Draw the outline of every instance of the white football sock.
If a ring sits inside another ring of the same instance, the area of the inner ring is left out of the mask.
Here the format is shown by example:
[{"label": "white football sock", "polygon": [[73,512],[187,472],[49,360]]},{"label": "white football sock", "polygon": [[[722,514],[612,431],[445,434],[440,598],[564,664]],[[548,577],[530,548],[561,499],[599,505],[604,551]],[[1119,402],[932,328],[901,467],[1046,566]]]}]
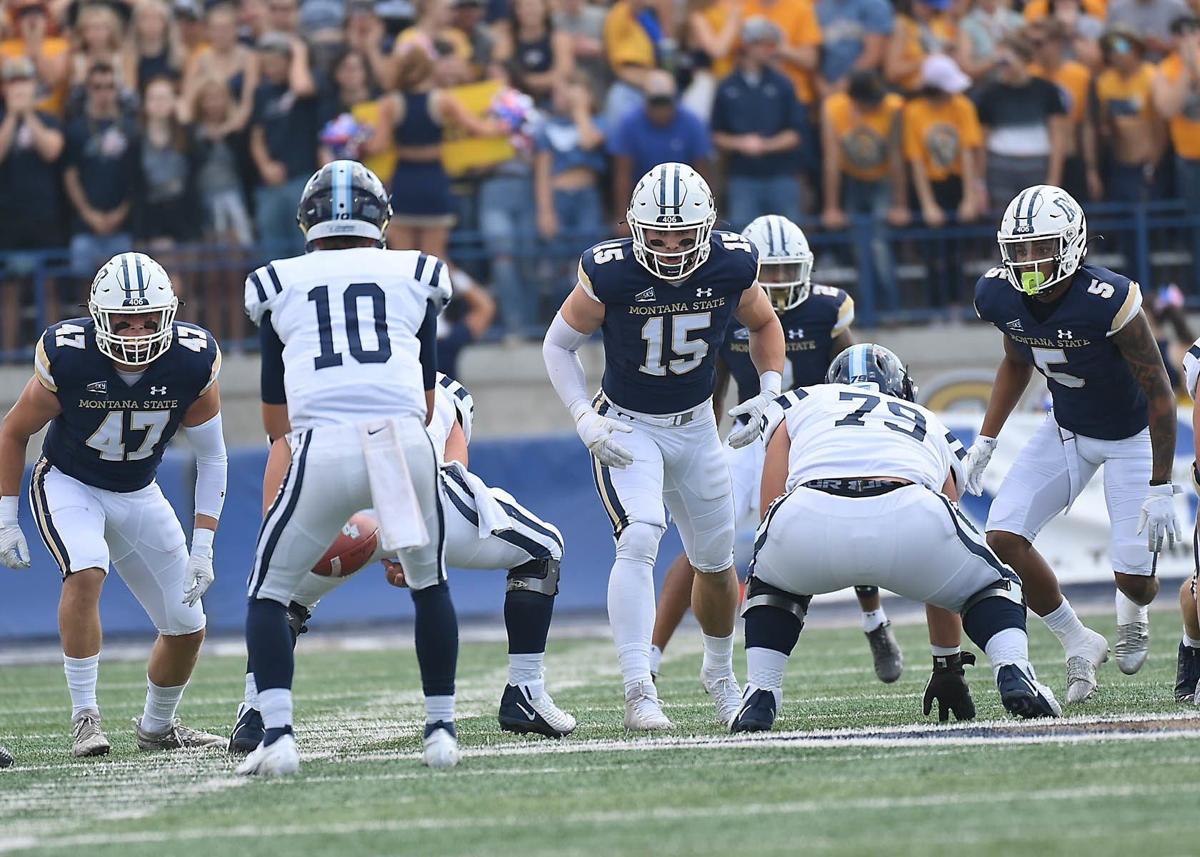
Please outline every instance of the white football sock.
[{"label": "white football sock", "polygon": [[939,646],[931,644],[930,649],[933,657],[946,657],[961,653],[961,646],[947,647]]},{"label": "white football sock", "polygon": [[1068,600],[1064,597],[1061,605],[1053,611],[1042,618],[1051,631],[1057,636],[1064,648],[1069,652],[1080,647],[1088,636],[1087,629],[1079,619]]},{"label": "white football sock", "polygon": [[544,653],[509,654],[508,683],[514,685],[523,685],[527,687],[531,698],[539,698],[544,692]]},{"label": "white football sock", "polygon": [[1200,649],[1200,639],[1195,639],[1190,637],[1185,629],[1182,634],[1182,641],[1186,647]]},{"label": "white football sock", "polygon": [[455,695],[425,696],[426,723],[435,723],[440,721],[450,723],[454,723],[455,709]]},{"label": "white football sock", "polygon": [[1036,678],[1028,658],[1028,637],[1025,631],[1019,628],[1007,628],[994,634],[985,647],[985,651],[992,665],[994,675],[998,672],[999,667],[1010,664],[1015,664],[1031,678]]},{"label": "white football sock", "polygon": [[703,646],[703,654],[702,671],[704,675],[711,678],[733,676],[733,658],[734,636],[731,632],[729,636],[719,637],[702,634]]},{"label": "white football sock", "polygon": [[1136,622],[1148,623],[1148,605],[1139,605],[1126,596],[1121,590],[1116,589],[1115,602],[1117,621],[1119,626]]},{"label": "white football sock", "polygon": [[273,688],[257,692],[258,705],[263,721],[265,729],[287,728],[293,725],[293,698],[291,689],[281,688]]},{"label": "white football sock", "polygon": [[257,688],[253,671],[246,673],[245,682],[244,700],[245,704],[252,708],[258,709],[258,701]]},{"label": "white football sock", "polygon": [[749,685],[775,692],[778,700],[781,694],[782,684],[789,656],[776,650],[763,647],[746,648],[747,668],[747,681]]},{"label": "white football sock", "polygon": [[84,658],[73,658],[63,655],[64,670],[72,704],[72,720],[81,712],[89,709],[98,711],[96,689],[98,678],[98,664],[99,654]]},{"label": "white football sock", "polygon": [[869,633],[875,630],[884,624],[887,620],[886,614],[882,606],[879,609],[871,611],[865,611],[861,613],[862,626],[864,633]]},{"label": "white football sock", "polygon": [[639,683],[651,681],[650,658],[651,640],[655,617],[655,593],[651,564],[617,557],[609,578],[607,598],[610,623],[626,692]]},{"label": "white football sock", "polygon": [[651,672],[655,674],[659,673],[663,656],[663,650],[658,647],[659,646],[652,645],[650,651],[650,666]]},{"label": "white football sock", "polygon": [[154,733],[161,732],[169,727],[174,717],[187,684],[173,687],[159,687],[147,677],[147,693],[144,711],[140,723],[144,731]]}]

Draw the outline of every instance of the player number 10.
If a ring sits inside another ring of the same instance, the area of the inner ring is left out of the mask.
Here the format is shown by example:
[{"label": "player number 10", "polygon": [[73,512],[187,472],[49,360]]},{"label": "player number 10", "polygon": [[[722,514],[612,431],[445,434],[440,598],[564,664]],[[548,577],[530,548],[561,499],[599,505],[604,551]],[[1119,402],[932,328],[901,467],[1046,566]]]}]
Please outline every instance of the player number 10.
[{"label": "player number 10", "polygon": [[670,351],[676,357],[663,364],[667,357],[664,338],[665,317],[659,316],[648,319],[642,328],[641,335],[646,344],[645,360],[639,368],[640,372],[659,377],[666,376],[668,368],[675,375],[686,374],[701,365],[709,350],[709,344],[703,339],[690,339],[689,335],[695,331],[706,330],[711,326],[711,312],[669,316],[671,324]]}]

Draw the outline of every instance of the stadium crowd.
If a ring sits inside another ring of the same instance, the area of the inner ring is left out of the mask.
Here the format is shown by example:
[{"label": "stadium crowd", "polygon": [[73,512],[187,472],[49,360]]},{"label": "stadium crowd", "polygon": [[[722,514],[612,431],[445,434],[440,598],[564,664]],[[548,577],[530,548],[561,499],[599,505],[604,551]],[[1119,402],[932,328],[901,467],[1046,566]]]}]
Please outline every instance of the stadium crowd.
[{"label": "stadium crowd", "polygon": [[[664,159],[691,163],[714,184],[724,225],[737,229],[763,213],[781,213],[811,229],[843,230],[861,216],[894,228],[920,222],[930,227],[987,219],[1022,187],[1042,182],[1061,185],[1081,201],[1125,203],[1177,198],[1200,210],[1200,0],[615,0],[217,0],[4,0],[0,29],[0,354],[27,346],[31,252],[66,249],[61,276],[38,279],[50,322],[108,256],[137,246],[180,271],[193,316],[229,342],[248,335],[240,303],[243,276],[264,257],[303,250],[294,211],[313,169],[337,156],[361,158],[394,191],[389,243],[454,259],[467,313],[460,326],[464,340],[483,335],[497,313],[505,335],[527,335],[573,285],[574,260],[585,246],[616,233],[635,178]],[[888,245],[880,241],[856,263],[872,266],[881,309],[899,303]],[[933,304],[957,301],[953,252],[933,254]]]}]

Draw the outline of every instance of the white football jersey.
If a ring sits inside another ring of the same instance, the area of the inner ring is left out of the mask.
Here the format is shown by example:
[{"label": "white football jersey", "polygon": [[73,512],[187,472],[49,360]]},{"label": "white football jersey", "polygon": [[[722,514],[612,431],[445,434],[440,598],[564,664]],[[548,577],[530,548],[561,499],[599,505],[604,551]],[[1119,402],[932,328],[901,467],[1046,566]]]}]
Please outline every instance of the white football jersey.
[{"label": "white football jersey", "polygon": [[452,292],[445,262],[418,251],[390,251],[374,247],[317,251],[302,256],[278,260],[252,272],[246,280],[245,299],[247,313],[257,325],[270,313],[269,321],[283,344],[284,384],[292,428],[307,429],[325,425],[356,423],[379,417],[412,416],[425,420],[426,409],[418,333],[431,300],[439,312]]},{"label": "white football jersey", "polygon": [[435,408],[433,417],[427,428],[438,456],[439,463],[445,463],[446,446],[451,430],[456,422],[462,426],[466,441],[469,445],[471,438],[474,410],[473,399],[468,390],[461,383],[438,372],[435,393]]},{"label": "white football jersey", "polygon": [[1187,389],[1194,401],[1197,397],[1197,383],[1200,378],[1200,338],[1186,352],[1183,359]]},{"label": "white football jersey", "polygon": [[953,472],[958,485],[964,485],[962,460],[967,455],[962,445],[935,414],[920,405],[878,392],[874,387],[828,384],[795,389],[775,399],[764,416],[767,424],[764,436],[768,443],[779,423],[784,423],[791,439],[787,490],[817,478],[887,477],[900,478],[940,491],[948,474]]}]

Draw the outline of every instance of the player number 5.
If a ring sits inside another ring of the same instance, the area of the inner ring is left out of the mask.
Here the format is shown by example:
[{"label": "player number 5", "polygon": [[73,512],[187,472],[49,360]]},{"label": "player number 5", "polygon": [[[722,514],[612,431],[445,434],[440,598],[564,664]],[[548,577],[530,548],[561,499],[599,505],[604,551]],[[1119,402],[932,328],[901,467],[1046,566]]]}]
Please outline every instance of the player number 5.
[{"label": "player number 5", "polygon": [[1085,384],[1085,379],[1064,372],[1056,371],[1052,366],[1067,366],[1067,356],[1064,350],[1047,348],[1033,347],[1032,351],[1036,367],[1047,379],[1052,380],[1065,387],[1072,388],[1082,388]]},{"label": "player number 5", "polygon": [[1088,289],[1088,293],[1098,295],[1105,299],[1113,297],[1115,290],[1111,284],[1102,282],[1097,279],[1093,279]]}]

